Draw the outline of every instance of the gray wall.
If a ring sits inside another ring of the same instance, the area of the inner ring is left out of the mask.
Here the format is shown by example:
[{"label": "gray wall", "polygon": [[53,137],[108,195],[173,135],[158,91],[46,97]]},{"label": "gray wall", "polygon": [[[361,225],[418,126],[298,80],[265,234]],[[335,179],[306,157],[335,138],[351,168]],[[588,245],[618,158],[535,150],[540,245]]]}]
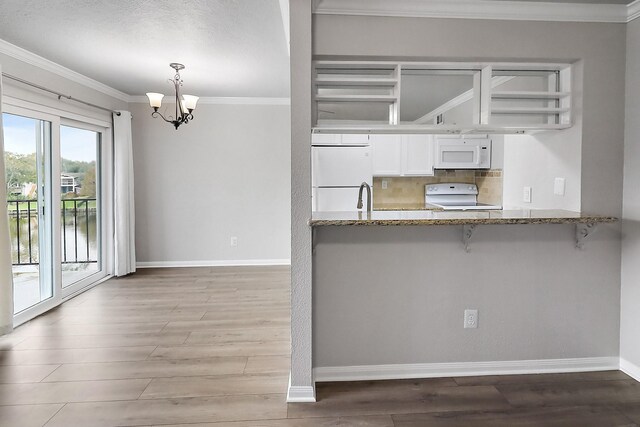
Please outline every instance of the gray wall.
[{"label": "gray wall", "polygon": [[[574,227],[561,225],[480,227],[473,239],[471,254],[461,249],[461,227],[437,227],[417,229],[336,228],[319,230],[313,270],[314,366],[334,366],[390,363],[532,359],[567,357],[618,356],[619,352],[620,278],[620,226],[601,226],[582,252],[574,249]],[[314,16],[313,55],[344,58],[358,56],[432,60],[469,59],[540,61],[584,61],[583,86],[575,95],[582,100],[576,113],[582,117],[581,210],[599,214],[621,216],[624,120],[625,25],[617,24],[524,22],[413,18],[338,16]],[[480,308],[480,329],[471,331],[462,329],[463,308]]]},{"label": "gray wall", "polygon": [[622,295],[621,318],[621,358],[634,365],[636,370],[636,375],[640,375],[640,324],[638,317],[640,302],[640,231],[640,194],[638,190],[640,186],[640,26],[640,18],[627,24],[626,110],[625,144],[624,185],[623,237],[622,244]]},{"label": "gray wall", "polygon": [[[129,104],[133,115],[133,125],[136,220],[136,246],[138,262],[158,265],[223,263],[227,261],[259,262],[273,260],[288,261],[290,257],[290,133],[290,107],[285,105],[199,105],[193,121],[176,131],[170,124],[151,118],[148,104]],[[230,247],[231,236],[238,237],[238,247]]]},{"label": "gray wall", "polygon": [[312,352],[311,331],[312,325],[311,298],[311,231],[307,224],[311,214],[311,30],[311,0],[290,0],[290,24],[291,110],[291,295],[291,335],[292,339],[291,370],[290,380],[293,387],[309,387],[313,384],[312,371]]},{"label": "gray wall", "polygon": [[[318,241],[314,261],[314,366],[338,366],[543,359],[618,356],[618,347],[619,267],[607,254],[619,251],[619,243],[608,230],[599,230],[583,251],[575,250],[574,227],[567,225],[548,225],[506,226],[480,226],[472,237],[469,254],[464,251],[461,226],[411,227],[322,228],[317,235]],[[463,329],[463,313],[465,309],[479,309],[479,329]],[[595,261],[596,256],[607,258],[604,262]]]}]

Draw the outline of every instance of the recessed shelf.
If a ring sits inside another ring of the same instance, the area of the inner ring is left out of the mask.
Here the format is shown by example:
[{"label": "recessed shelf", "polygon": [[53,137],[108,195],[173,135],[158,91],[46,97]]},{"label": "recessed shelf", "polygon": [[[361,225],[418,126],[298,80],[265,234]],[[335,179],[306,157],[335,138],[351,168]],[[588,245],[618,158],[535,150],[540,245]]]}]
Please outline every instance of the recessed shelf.
[{"label": "recessed shelf", "polygon": [[360,86],[383,87],[395,87],[398,83],[397,79],[389,78],[353,78],[343,77],[337,78],[331,77],[317,77],[314,82],[317,86],[328,87],[349,87]]},{"label": "recessed shelf", "polygon": [[392,95],[315,95],[315,100],[319,102],[380,102],[393,103],[397,101],[397,97]]},{"label": "recessed shelf", "polygon": [[365,133],[376,134],[485,134],[493,133],[512,134],[518,134],[529,133],[538,131],[559,130],[570,128],[572,124],[546,124],[524,125],[509,125],[505,126],[495,125],[477,125],[461,127],[454,125],[434,125],[430,124],[416,125],[398,125],[382,124],[374,122],[363,122],[359,123],[355,122],[341,124],[335,123],[320,124],[312,129],[313,133],[340,134],[361,134]]},{"label": "recessed shelf", "polygon": [[569,111],[569,108],[519,108],[516,107],[512,108],[495,108],[491,110],[491,114],[522,114],[527,115],[532,114],[551,115],[565,113]]},{"label": "recessed shelf", "polygon": [[559,99],[567,97],[571,94],[567,92],[544,92],[522,91],[504,91],[502,92],[498,91],[494,91],[491,96],[495,99]]}]

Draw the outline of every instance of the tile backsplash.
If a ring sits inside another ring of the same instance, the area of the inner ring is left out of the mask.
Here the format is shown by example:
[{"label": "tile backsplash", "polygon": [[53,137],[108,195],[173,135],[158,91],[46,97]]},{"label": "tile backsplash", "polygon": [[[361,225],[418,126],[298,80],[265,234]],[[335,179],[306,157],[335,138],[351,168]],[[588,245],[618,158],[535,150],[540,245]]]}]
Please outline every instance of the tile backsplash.
[{"label": "tile backsplash", "polygon": [[[394,205],[401,207],[405,205],[419,205],[424,203],[424,187],[428,184],[450,182],[475,183],[479,189],[478,201],[482,203],[502,205],[502,170],[498,169],[490,170],[436,170],[434,176],[418,177],[373,177],[373,207],[382,206],[388,208]],[[387,180],[387,189],[382,189],[382,180]]]}]

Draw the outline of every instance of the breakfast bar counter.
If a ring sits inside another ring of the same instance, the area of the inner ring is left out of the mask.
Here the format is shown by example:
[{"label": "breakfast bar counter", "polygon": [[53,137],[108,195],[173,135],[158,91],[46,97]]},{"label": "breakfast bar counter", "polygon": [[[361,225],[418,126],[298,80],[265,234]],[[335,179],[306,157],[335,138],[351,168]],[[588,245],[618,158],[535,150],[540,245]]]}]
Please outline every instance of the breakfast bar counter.
[{"label": "breakfast bar counter", "polygon": [[609,223],[619,221],[614,217],[588,214],[563,210],[498,210],[464,211],[422,210],[375,211],[369,212],[354,211],[340,212],[314,212],[308,223],[311,227],[332,226],[418,226],[441,225],[485,225],[508,224],[586,224]]}]

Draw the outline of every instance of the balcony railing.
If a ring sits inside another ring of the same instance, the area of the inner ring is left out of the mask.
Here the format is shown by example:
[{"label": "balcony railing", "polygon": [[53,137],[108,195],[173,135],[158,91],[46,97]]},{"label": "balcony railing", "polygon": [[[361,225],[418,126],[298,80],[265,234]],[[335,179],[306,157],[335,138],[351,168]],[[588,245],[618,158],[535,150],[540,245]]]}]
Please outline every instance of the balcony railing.
[{"label": "balcony railing", "polygon": [[[91,244],[97,234],[96,207],[96,198],[84,198],[80,199],[61,199],[61,224],[62,264],[97,263],[97,254],[91,252]],[[38,226],[39,222],[38,201],[33,199],[30,200],[7,200],[10,225],[10,232],[12,240],[12,262],[14,266],[35,265],[39,264]],[[90,233],[92,224],[94,228],[94,233]]]}]

